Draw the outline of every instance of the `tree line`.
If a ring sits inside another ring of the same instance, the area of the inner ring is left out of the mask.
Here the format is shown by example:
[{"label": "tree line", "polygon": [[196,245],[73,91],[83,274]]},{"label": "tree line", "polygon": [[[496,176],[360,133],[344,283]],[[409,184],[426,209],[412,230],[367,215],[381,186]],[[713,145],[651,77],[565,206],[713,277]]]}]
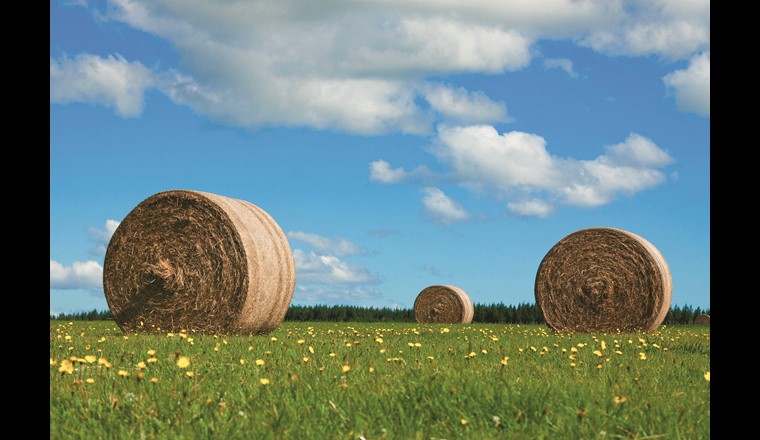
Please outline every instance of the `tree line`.
[{"label": "tree line", "polygon": [[[415,322],[414,310],[410,308],[369,307],[345,305],[314,305],[310,306],[298,305],[291,305],[287,311],[284,320],[297,322],[312,321],[343,322]],[[474,315],[473,322],[486,323],[527,324],[541,324],[545,323],[542,312],[536,304],[530,303],[522,303],[515,305],[506,305],[502,303],[474,304]],[[670,309],[663,323],[667,325],[680,324],[691,324],[699,314],[710,314],[710,308],[703,310],[699,307],[695,308],[689,305],[680,306],[676,305]],[[110,310],[93,311],[66,314],[50,315],[50,320],[75,320],[80,321],[113,320]]]}]

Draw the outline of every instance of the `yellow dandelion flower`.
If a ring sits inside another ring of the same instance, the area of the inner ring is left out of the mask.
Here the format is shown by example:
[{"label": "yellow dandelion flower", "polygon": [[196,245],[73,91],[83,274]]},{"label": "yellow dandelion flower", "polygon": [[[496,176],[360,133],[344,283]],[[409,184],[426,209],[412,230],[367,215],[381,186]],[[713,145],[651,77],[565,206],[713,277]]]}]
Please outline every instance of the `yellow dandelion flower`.
[{"label": "yellow dandelion flower", "polygon": [[152,349],[148,349],[150,350],[147,350],[147,355],[150,356],[154,356],[156,353],[156,351]]},{"label": "yellow dandelion flower", "polygon": [[92,384],[96,381],[92,378],[88,378],[84,380],[86,381],[84,382],[91,384]]},{"label": "yellow dandelion flower", "polygon": [[375,369],[374,367],[369,367],[369,369],[368,369],[370,373],[372,373],[376,370]]},{"label": "yellow dandelion flower", "polygon": [[297,344],[301,345],[305,343],[305,340],[303,339],[299,339],[298,341],[297,339]]},{"label": "yellow dandelion flower", "polygon": [[249,346],[248,349],[248,351],[251,351],[255,348],[253,346]]},{"label": "yellow dandelion flower", "polygon": [[646,360],[647,358],[646,354],[643,352],[639,352],[638,355],[639,355],[639,359],[642,360]]},{"label": "yellow dandelion flower", "polygon": [[570,367],[576,367],[576,363],[572,362],[568,365],[570,365]]},{"label": "yellow dandelion flower", "polygon": [[710,382],[710,372],[708,369],[708,371],[704,373],[704,377],[706,381]]},{"label": "yellow dandelion flower", "polygon": [[180,356],[176,362],[176,365],[180,368],[187,368],[190,364],[190,358],[187,356]]},{"label": "yellow dandelion flower", "polygon": [[414,347],[417,347],[418,348],[422,346],[422,344],[418,342],[416,342],[415,344],[414,342]]},{"label": "yellow dandelion flower", "polygon": [[261,366],[265,365],[265,361],[262,359],[257,359],[256,358],[255,363],[257,366]]},{"label": "yellow dandelion flower", "polygon": [[68,335],[65,335],[64,339],[67,340],[67,341],[72,339],[70,335],[66,334]]},{"label": "yellow dandelion flower", "polygon": [[596,367],[597,369],[601,369],[603,368],[603,364],[599,363],[599,365],[598,363]]},{"label": "yellow dandelion flower", "polygon": [[576,347],[572,347],[571,346],[570,351],[574,353],[579,351],[577,349]]},{"label": "yellow dandelion flower", "polygon": [[153,363],[157,362],[157,358],[153,357],[149,358],[147,360],[148,363]]},{"label": "yellow dandelion flower", "polygon": [[623,396],[613,396],[613,399],[612,399],[615,404],[621,404],[627,401],[627,397]]},{"label": "yellow dandelion flower", "polygon": [[447,328],[443,328],[441,331],[441,333],[447,333],[451,330],[450,329],[446,327]]},{"label": "yellow dandelion flower", "polygon": [[314,354],[315,352],[314,348],[311,345],[310,347],[309,345],[308,350],[311,354]]},{"label": "yellow dandelion flower", "polygon": [[340,387],[345,390],[346,388],[347,390],[348,384],[344,382],[340,384]]},{"label": "yellow dandelion flower", "polygon": [[192,337],[188,337],[190,338],[187,338],[187,342],[191,344],[192,345],[194,345],[194,339]]},{"label": "yellow dandelion flower", "polygon": [[562,348],[561,351],[562,353],[566,353],[567,351],[567,349],[566,348]]},{"label": "yellow dandelion flower", "polygon": [[499,338],[495,336],[491,336],[492,341],[497,342],[495,341],[499,341]]},{"label": "yellow dandelion flower", "polygon": [[623,354],[622,351],[618,350],[616,350],[613,352],[619,355],[622,355]]},{"label": "yellow dandelion flower", "polygon": [[348,342],[346,343],[345,344],[346,347],[351,347],[352,345],[352,343]]},{"label": "yellow dandelion flower", "polygon": [[239,361],[240,365],[244,365],[245,364],[245,360],[244,359],[240,359]]},{"label": "yellow dandelion flower", "polygon": [[508,365],[509,356],[505,356],[500,362],[500,364],[505,366]]},{"label": "yellow dandelion flower", "polygon": [[270,338],[271,341],[274,342],[278,340],[278,338],[273,336],[273,337]]},{"label": "yellow dandelion flower", "polygon": [[194,375],[193,371],[186,371],[185,374],[187,377],[192,378]]},{"label": "yellow dandelion flower", "polygon": [[460,424],[463,426],[465,426],[470,422],[467,419],[463,418],[460,420]]},{"label": "yellow dandelion flower", "polygon": [[607,348],[605,341],[601,341],[601,349],[603,350]]},{"label": "yellow dandelion flower", "polygon": [[478,356],[477,355],[477,353],[473,351],[474,352],[470,352],[468,356],[470,357],[470,358]]},{"label": "yellow dandelion flower", "polygon": [[68,360],[62,360],[59,368],[58,371],[62,373],[72,374],[74,369],[73,364]]},{"label": "yellow dandelion flower", "polygon": [[53,366],[57,364],[57,360],[56,360],[52,358],[50,358],[50,366]]},{"label": "yellow dandelion flower", "polygon": [[330,352],[329,355],[331,357],[335,357],[336,355],[336,353],[332,352]]},{"label": "yellow dandelion flower", "polygon": [[267,378],[264,378],[260,379],[260,384],[263,385],[268,385],[270,382],[271,381]]},{"label": "yellow dandelion flower", "polygon": [[222,339],[222,343],[225,345],[228,345],[228,341],[226,339]]},{"label": "yellow dandelion flower", "polygon": [[602,357],[603,355],[601,351],[599,350],[594,350],[593,353],[594,354],[599,357]]},{"label": "yellow dandelion flower", "polygon": [[523,351],[523,349],[522,348],[518,348],[518,352],[522,353]]},{"label": "yellow dandelion flower", "polygon": [[489,352],[485,349],[483,349],[482,348],[481,353],[486,354]]},{"label": "yellow dandelion flower", "polygon": [[151,383],[156,383],[158,382],[158,378],[156,377],[152,377],[150,380]]},{"label": "yellow dandelion flower", "polygon": [[169,337],[173,337],[174,335],[174,334],[170,332],[165,336]]},{"label": "yellow dandelion flower", "polygon": [[349,372],[351,370],[351,366],[349,365],[343,365],[342,368],[342,372],[345,373]]},{"label": "yellow dandelion flower", "polygon": [[384,354],[386,351],[386,349],[381,349],[380,348],[379,353]]},{"label": "yellow dandelion flower", "polygon": [[130,373],[124,370],[119,370],[118,373],[119,376],[125,377],[129,377]]},{"label": "yellow dandelion flower", "polygon": [[185,339],[187,338],[187,334],[185,333],[179,333],[178,335],[181,339]]},{"label": "yellow dandelion flower", "polygon": [[141,369],[147,368],[146,367],[146,366],[145,362],[141,361],[139,363],[138,361],[137,367]]},{"label": "yellow dandelion flower", "polygon": [[304,363],[308,363],[310,359],[309,357],[305,356],[302,359],[302,360]]},{"label": "yellow dandelion flower", "polygon": [[266,355],[271,355],[272,353],[271,351],[267,350],[266,352],[265,350],[263,354]]},{"label": "yellow dandelion flower", "polygon": [[537,351],[536,347],[532,346],[530,346],[531,351],[535,352]]}]

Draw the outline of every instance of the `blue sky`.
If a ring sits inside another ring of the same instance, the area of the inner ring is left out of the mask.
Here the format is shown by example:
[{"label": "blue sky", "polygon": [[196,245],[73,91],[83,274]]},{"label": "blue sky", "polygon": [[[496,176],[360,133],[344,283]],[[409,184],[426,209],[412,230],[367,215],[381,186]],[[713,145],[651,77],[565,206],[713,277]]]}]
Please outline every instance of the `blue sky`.
[{"label": "blue sky", "polygon": [[448,0],[217,2],[194,0],[50,1],[50,313],[108,308],[102,290],[102,260],[111,233],[138,202],[161,190],[194,189],[246,200],[269,212],[287,235],[296,260],[297,284],[292,303],[411,307],[419,291],[432,284],[454,284],[465,290],[476,303],[534,303],[533,283],[540,260],[558,240],[579,229],[601,225],[625,229],[646,238],[662,252],[673,274],[673,304],[710,307],[710,1],[452,1]]}]

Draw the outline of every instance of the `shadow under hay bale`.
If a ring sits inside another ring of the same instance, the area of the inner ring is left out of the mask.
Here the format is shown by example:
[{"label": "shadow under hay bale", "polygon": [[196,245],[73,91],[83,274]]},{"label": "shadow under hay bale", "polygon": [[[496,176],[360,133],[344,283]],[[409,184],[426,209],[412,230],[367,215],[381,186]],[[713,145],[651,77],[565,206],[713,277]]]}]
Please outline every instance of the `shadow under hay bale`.
[{"label": "shadow under hay bale", "polygon": [[144,200],[133,209],[118,226],[109,243],[104,262],[103,283],[106,299],[115,321],[125,333],[140,332],[193,330],[206,333],[264,333],[275,329],[282,321],[292,298],[295,285],[295,264],[287,238],[278,225],[265,211],[250,202],[198,191],[174,190],[157,193]]},{"label": "shadow under hay bale", "polygon": [[434,285],[423,289],[418,295],[414,304],[414,312],[415,318],[418,323],[471,323],[474,315],[474,307],[472,301],[465,291],[458,287],[450,285]]},{"label": "shadow under hay bale", "polygon": [[535,297],[548,326],[557,332],[615,332],[653,331],[661,325],[669,311],[672,293],[672,280],[669,268],[664,258],[656,247],[642,237],[627,231],[606,227],[596,227],[577,231],[565,237],[552,247],[540,263],[535,282]]},{"label": "shadow under hay bale", "polygon": [[699,325],[710,325],[710,315],[704,314],[699,314],[695,319],[694,324]]}]

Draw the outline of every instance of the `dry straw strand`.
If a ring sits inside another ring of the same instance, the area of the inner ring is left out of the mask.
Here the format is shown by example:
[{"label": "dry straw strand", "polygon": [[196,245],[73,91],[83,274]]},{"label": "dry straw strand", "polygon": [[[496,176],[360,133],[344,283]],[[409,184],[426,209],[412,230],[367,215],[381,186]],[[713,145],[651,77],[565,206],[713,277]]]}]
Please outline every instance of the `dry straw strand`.
[{"label": "dry straw strand", "polygon": [[535,280],[535,297],[548,326],[557,332],[576,332],[653,331],[661,325],[670,307],[672,292],[672,277],[667,263],[657,248],[644,238],[630,232],[610,227],[595,227],[580,230],[568,235],[553,246],[540,263]]},{"label": "dry straw strand", "polygon": [[266,333],[276,328],[283,320],[295,288],[295,264],[287,238],[273,218],[258,206],[246,201],[200,191],[171,190],[157,193],[140,202],[118,226],[109,243],[104,262],[103,283],[106,299],[114,319],[123,332],[195,330],[206,333]]},{"label": "dry straw strand", "polygon": [[701,325],[710,325],[710,315],[704,314],[699,314],[695,319],[694,324]]},{"label": "dry straw strand", "polygon": [[450,285],[434,285],[425,288],[418,295],[414,304],[414,310],[415,318],[418,323],[471,323],[474,315],[474,309],[472,301],[466,292],[458,287]]}]

